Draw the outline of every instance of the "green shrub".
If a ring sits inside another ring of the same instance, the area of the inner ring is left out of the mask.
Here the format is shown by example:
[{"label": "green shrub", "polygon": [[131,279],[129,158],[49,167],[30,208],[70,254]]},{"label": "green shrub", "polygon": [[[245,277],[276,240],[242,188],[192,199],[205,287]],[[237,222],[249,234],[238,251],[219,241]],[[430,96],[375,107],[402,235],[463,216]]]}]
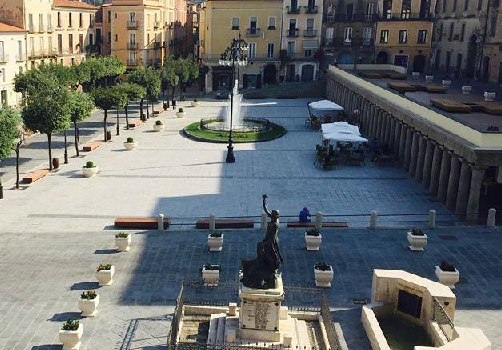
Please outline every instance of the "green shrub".
[{"label": "green shrub", "polygon": [[183,113],[184,112],[183,108],[179,108],[179,113]]},{"label": "green shrub", "polygon": [[318,262],[320,263],[316,263],[314,267],[316,270],[325,271],[329,271],[331,269],[330,265],[324,262]]},{"label": "green shrub", "polygon": [[163,123],[159,120],[158,120],[154,123],[157,125],[163,125]]},{"label": "green shrub", "polygon": [[88,161],[85,166],[87,168],[92,168],[96,167],[92,161]]},{"label": "green shrub", "polygon": [[319,236],[320,234],[319,230],[315,229],[317,228],[313,228],[308,230],[307,229],[306,234],[309,236]]},{"label": "green shrub", "polygon": [[205,264],[204,267],[205,270],[219,270],[217,271],[221,270],[221,267],[219,265]]},{"label": "green shrub", "polygon": [[81,299],[92,300],[96,298],[97,297],[97,293],[93,290],[89,290],[85,292],[82,292],[81,297]]},{"label": "green shrub", "polygon": [[131,137],[128,137],[127,139],[127,143],[133,143],[134,141],[135,140]]},{"label": "green shrub", "polygon": [[74,320],[70,318],[65,322],[63,323],[62,330],[73,331],[74,331],[78,330],[79,326],[79,322],[78,320]]},{"label": "green shrub", "polygon": [[449,272],[455,272],[456,269],[454,265],[444,260],[442,262],[441,260],[440,266],[439,266],[442,271]]},{"label": "green shrub", "polygon": [[112,265],[110,264],[104,264],[106,265],[100,264],[97,269],[97,271],[106,270],[111,270]]},{"label": "green shrub", "polygon": [[218,232],[219,231],[215,231],[210,233],[210,237],[214,237],[217,238],[222,237],[222,233]]},{"label": "green shrub", "polygon": [[117,238],[127,238],[129,235],[129,233],[124,232],[120,232],[114,236]]},{"label": "green shrub", "polygon": [[195,102],[199,102],[198,101],[195,97],[193,101]]},{"label": "green shrub", "polygon": [[420,236],[424,236],[424,233],[421,231],[422,230],[416,227],[414,227],[411,232],[412,235]]}]

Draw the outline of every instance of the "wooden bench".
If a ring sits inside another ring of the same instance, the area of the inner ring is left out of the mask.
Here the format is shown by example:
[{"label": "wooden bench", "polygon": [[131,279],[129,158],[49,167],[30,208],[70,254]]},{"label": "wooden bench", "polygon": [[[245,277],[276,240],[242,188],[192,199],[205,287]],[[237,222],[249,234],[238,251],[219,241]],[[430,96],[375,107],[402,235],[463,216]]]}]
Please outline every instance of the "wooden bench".
[{"label": "wooden bench", "polygon": [[369,79],[381,79],[383,77],[381,73],[368,72],[364,72],[360,74],[363,77]]},{"label": "wooden bench", "polygon": [[102,144],[102,142],[100,141],[96,141],[89,144],[83,146],[83,151],[85,152],[89,152],[100,147]]},{"label": "wooden bench", "polygon": [[[254,223],[252,220],[238,219],[215,219],[215,229],[229,229],[234,228],[232,229],[254,228]],[[201,219],[197,221],[196,226],[197,229],[209,229],[209,219]]]},{"label": "wooden bench", "polygon": [[24,177],[23,176],[22,182],[28,184],[29,184],[38,180],[42,178],[48,174],[49,172],[49,170],[45,169],[41,170],[38,170],[31,173],[30,173]]},{"label": "wooden bench", "polygon": [[397,82],[388,82],[387,85],[390,88],[398,91],[399,92],[412,92],[416,91],[416,88],[410,84]]},{"label": "wooden bench", "polygon": [[427,84],[426,87],[426,91],[430,93],[446,93],[448,89],[442,86],[437,85]]},{"label": "wooden bench", "polygon": [[[158,229],[158,218],[116,218],[114,224],[115,227],[122,228],[130,228],[151,229]],[[169,228],[170,222],[169,218],[164,218],[164,229]]]},{"label": "wooden bench", "polygon": [[407,75],[405,74],[395,73],[388,74],[390,79],[399,80],[405,80],[407,79]]},{"label": "wooden bench", "polygon": [[129,123],[129,127],[132,127],[133,128],[138,126],[142,124],[142,121],[140,120],[134,120],[130,122]]},{"label": "wooden bench", "polygon": [[[287,227],[290,228],[306,228],[315,227],[315,221],[309,222],[288,221],[287,223]],[[323,228],[348,228],[348,224],[345,222],[323,222],[322,225]]]},{"label": "wooden bench", "polygon": [[502,115],[502,104],[490,102],[480,102],[479,105],[485,113],[495,115]]},{"label": "wooden bench", "polygon": [[462,113],[471,113],[471,107],[462,103],[453,100],[435,99],[431,99],[430,101],[431,105],[435,106],[441,109],[449,112]]}]

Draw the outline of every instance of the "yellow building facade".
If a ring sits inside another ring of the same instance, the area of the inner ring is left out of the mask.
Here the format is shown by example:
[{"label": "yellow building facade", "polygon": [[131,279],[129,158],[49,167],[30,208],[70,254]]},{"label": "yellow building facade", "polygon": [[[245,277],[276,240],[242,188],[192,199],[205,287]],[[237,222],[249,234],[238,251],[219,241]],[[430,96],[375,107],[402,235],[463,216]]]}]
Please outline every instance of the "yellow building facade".
[{"label": "yellow building facade", "polygon": [[0,21],[0,106],[10,106],[14,107],[19,105],[21,101],[21,94],[16,93],[14,90],[14,78],[16,74],[23,72],[26,68],[26,31],[20,28],[5,24]]},{"label": "yellow building facade", "polygon": [[246,41],[248,45],[247,55],[248,59],[247,66],[238,68],[240,87],[245,88],[258,88],[266,84],[274,84],[279,80],[282,20],[282,0],[209,0],[200,10],[199,37],[202,63],[209,68],[205,84],[206,92],[229,89],[231,82],[232,68],[227,66],[220,66],[218,61],[221,55],[231,43],[232,39],[240,37]]}]

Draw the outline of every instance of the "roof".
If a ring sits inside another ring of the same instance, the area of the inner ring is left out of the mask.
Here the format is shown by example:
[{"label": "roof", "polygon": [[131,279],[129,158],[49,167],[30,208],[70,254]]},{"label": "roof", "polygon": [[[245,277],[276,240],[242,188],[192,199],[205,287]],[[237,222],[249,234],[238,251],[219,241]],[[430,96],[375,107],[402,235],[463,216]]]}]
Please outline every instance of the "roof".
[{"label": "roof", "polygon": [[1,22],[0,23],[0,32],[27,32],[24,29],[14,26]]},{"label": "roof", "polygon": [[100,7],[96,6],[81,1],[61,0],[54,0],[54,7],[64,7],[77,8],[93,10],[98,10],[99,8]]}]

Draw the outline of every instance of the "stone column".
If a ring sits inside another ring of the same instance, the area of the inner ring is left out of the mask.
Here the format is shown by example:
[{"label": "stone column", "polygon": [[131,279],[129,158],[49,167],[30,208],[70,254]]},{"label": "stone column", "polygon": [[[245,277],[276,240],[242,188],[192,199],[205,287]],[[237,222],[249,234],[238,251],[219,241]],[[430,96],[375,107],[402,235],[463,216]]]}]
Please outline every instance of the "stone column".
[{"label": "stone column", "polygon": [[416,180],[416,181],[421,182],[423,178],[423,171],[425,155],[427,144],[426,138],[423,136],[421,136],[419,142],[417,160],[416,164],[416,168],[414,176]]},{"label": "stone column", "polygon": [[440,145],[436,145],[434,151],[431,170],[431,175],[430,182],[429,191],[433,196],[437,195],[437,193],[439,182],[439,177],[441,166],[442,154],[443,150],[441,146]]},{"label": "stone column", "polygon": [[382,108],[380,111],[380,115],[381,127],[379,137],[380,141],[380,145],[382,145],[383,146],[386,142],[385,136],[387,131],[387,127],[388,115]]},{"label": "stone column", "polygon": [[376,120],[374,132],[374,137],[379,139],[379,137],[381,129],[381,110],[377,105],[375,116],[375,122]]},{"label": "stone column", "polygon": [[435,146],[432,140],[428,139],[426,141],[426,149],[424,159],[424,164],[422,178],[424,187],[428,189],[430,185],[431,171],[434,148],[434,146]]},{"label": "stone column", "polygon": [[396,120],[395,130],[394,134],[393,149],[395,156],[397,157],[399,153],[399,149],[400,137],[402,128],[402,124],[403,125],[401,121]]},{"label": "stone column", "polygon": [[372,110],[372,125],[371,136],[372,138],[376,137],[377,133],[378,123],[377,115],[378,117],[378,107],[376,106],[374,106]]},{"label": "stone column", "polygon": [[455,208],[459,183],[460,171],[461,163],[459,159],[456,155],[452,153],[450,163],[450,173],[448,181],[447,193],[446,202],[446,207],[451,210],[454,210]]},{"label": "stone column", "polygon": [[450,159],[451,153],[445,148],[442,155],[441,166],[441,171],[440,169],[438,188],[437,198],[441,203],[445,203],[446,201],[447,192],[451,161]]},{"label": "stone column", "polygon": [[419,133],[414,131],[413,136],[411,150],[410,165],[409,170],[409,174],[414,177],[415,175],[417,165],[418,155],[419,142],[420,138],[421,138]]},{"label": "stone column", "polygon": [[472,167],[472,173],[471,180],[470,189],[467,207],[467,212],[466,217],[467,221],[473,223],[477,222],[479,209],[479,204],[480,200],[482,183],[484,178],[485,168],[476,167]]},{"label": "stone column", "polygon": [[390,117],[390,132],[388,136],[389,143],[388,144],[390,150],[392,150],[394,145],[394,137],[396,130],[396,120],[391,115]]},{"label": "stone column", "polygon": [[398,157],[399,155],[399,160],[402,161],[404,160],[405,146],[405,144],[408,128],[403,122],[400,135],[399,146],[399,152]]},{"label": "stone column", "polygon": [[410,166],[411,152],[414,131],[410,126],[407,131],[406,138],[404,155],[403,162],[403,168],[407,171],[408,171]]},{"label": "stone column", "polygon": [[461,165],[460,176],[459,180],[457,198],[456,203],[455,214],[462,217],[466,214],[469,195],[470,186],[471,180],[471,170],[470,166],[467,161],[463,160]]}]

